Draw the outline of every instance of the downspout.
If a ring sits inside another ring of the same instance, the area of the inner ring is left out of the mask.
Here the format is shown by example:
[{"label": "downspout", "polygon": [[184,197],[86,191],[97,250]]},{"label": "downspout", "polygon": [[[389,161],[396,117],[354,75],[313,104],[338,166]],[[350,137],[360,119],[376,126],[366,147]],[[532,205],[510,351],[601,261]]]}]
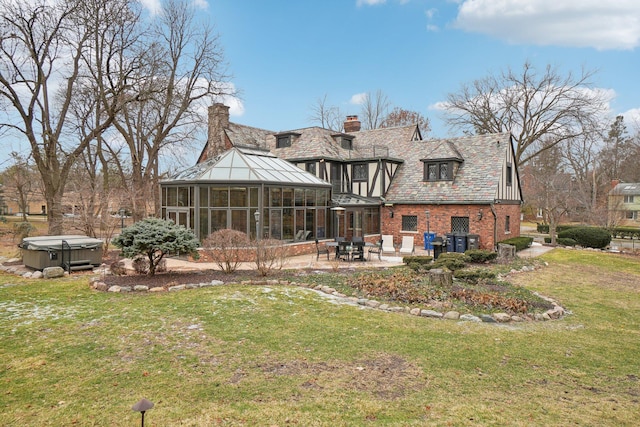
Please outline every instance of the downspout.
[{"label": "downspout", "polygon": [[497,214],[494,208],[494,203],[490,203],[490,207],[493,217],[493,223],[494,221],[493,228],[494,250],[495,252],[497,249]]}]

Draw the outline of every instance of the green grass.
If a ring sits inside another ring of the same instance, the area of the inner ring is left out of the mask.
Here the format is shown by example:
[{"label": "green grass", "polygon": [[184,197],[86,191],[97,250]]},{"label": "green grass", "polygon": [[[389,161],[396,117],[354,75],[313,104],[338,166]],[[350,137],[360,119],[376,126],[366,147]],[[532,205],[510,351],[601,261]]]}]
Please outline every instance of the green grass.
[{"label": "green grass", "polygon": [[54,281],[28,280],[0,274],[0,426],[38,425],[125,426],[138,425],[140,418],[130,407],[143,396],[156,404],[145,418],[148,426],[259,426],[446,425],[465,426],[490,425],[592,425],[631,426],[637,423],[640,394],[640,260],[595,252],[555,250],[543,256],[549,267],[513,276],[513,282],[557,299],[573,313],[559,321],[499,325],[436,320],[336,304],[308,289],[282,286],[227,286],[159,294],[118,294],[90,291],[83,276]]}]

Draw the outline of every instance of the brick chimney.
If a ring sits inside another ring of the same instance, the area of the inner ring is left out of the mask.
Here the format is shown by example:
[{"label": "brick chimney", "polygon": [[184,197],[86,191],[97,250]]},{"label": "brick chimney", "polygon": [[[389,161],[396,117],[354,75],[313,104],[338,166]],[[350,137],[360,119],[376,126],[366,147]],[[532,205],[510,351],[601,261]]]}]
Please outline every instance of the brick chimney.
[{"label": "brick chimney", "polygon": [[358,119],[358,115],[350,115],[346,117],[346,120],[343,125],[345,134],[346,133],[356,132],[360,131],[361,127],[361,123]]},{"label": "brick chimney", "polygon": [[230,145],[227,140],[225,129],[229,128],[229,107],[221,103],[216,103],[208,108],[208,129],[207,146],[204,158],[200,160],[205,160],[214,157],[230,148]]},{"label": "brick chimney", "polygon": [[618,179],[612,179],[611,183],[611,187],[612,189],[616,187],[621,181]]}]

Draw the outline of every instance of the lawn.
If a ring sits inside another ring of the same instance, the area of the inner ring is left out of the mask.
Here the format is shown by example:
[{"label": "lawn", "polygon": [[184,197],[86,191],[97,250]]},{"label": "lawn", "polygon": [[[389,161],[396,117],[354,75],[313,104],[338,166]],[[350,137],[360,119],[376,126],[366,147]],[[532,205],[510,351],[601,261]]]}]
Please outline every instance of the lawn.
[{"label": "lawn", "polygon": [[636,425],[640,408],[640,259],[591,251],[555,250],[542,257],[549,266],[511,277],[513,282],[557,299],[572,314],[557,321],[498,324],[445,321],[337,304],[316,292],[299,287],[230,285],[158,294],[118,294],[90,291],[86,275],[53,281],[27,280],[0,273],[0,426],[49,425],[130,426],[139,424],[140,418],[130,407],[143,396],[156,404],[146,417],[146,426],[220,426],[487,425]]}]

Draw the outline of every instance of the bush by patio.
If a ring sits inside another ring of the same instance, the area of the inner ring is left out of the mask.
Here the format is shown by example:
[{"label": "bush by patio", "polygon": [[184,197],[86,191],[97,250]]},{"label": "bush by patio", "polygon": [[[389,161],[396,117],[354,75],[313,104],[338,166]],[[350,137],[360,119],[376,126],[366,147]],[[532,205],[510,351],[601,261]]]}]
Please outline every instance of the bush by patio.
[{"label": "bush by patio", "polygon": [[518,237],[515,237],[498,242],[501,243],[511,245],[516,247],[516,251],[520,251],[525,249],[531,246],[532,241],[533,243],[533,238],[529,237],[522,236]]}]

